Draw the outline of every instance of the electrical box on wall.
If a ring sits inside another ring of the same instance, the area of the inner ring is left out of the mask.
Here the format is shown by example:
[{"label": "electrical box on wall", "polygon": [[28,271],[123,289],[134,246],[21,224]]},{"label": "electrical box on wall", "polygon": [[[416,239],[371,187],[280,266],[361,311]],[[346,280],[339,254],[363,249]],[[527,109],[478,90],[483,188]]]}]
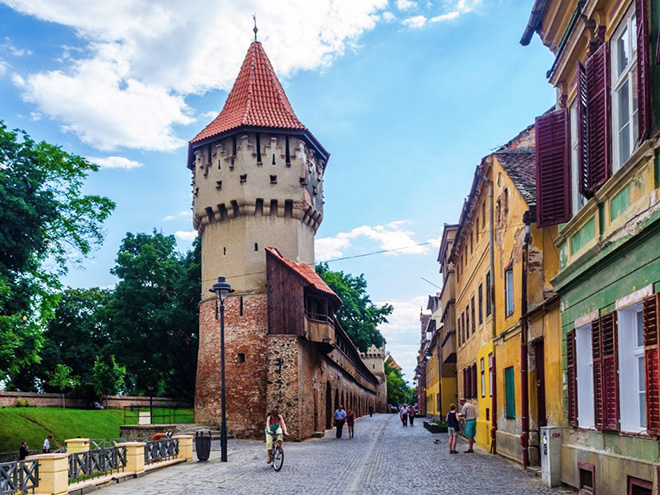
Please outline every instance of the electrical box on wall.
[{"label": "electrical box on wall", "polygon": [[561,427],[541,427],[540,450],[542,478],[543,482],[550,487],[558,486],[561,482],[560,475],[561,464],[560,461],[560,454],[562,443],[562,437],[563,435]]}]

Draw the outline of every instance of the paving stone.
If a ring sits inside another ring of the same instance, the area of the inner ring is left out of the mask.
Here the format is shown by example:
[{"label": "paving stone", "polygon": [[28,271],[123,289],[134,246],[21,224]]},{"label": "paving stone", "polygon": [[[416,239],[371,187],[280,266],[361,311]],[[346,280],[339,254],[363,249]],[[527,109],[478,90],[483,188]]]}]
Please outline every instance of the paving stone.
[{"label": "paving stone", "polygon": [[[413,427],[402,427],[397,415],[380,414],[356,420],[356,438],[348,439],[346,428],[342,439],[336,439],[333,431],[327,431],[325,438],[308,440],[300,443],[285,442],[285,462],[281,472],[275,472],[266,464],[265,442],[250,440],[229,440],[228,445],[228,463],[220,463],[219,443],[214,441],[210,461],[203,463],[196,462],[180,464],[151,473],[146,476],[101,489],[99,495],[119,495],[141,493],[156,493],[164,495],[203,494],[230,494],[235,495],[267,493],[273,491],[283,494],[361,494],[372,495],[414,490],[418,493],[438,494],[451,493],[501,495],[554,495],[573,492],[566,489],[551,489],[543,485],[540,479],[507,460],[479,450],[472,454],[449,455],[446,434],[432,434],[423,428],[421,420]],[[466,443],[461,439],[458,445],[459,451],[465,450]]]}]

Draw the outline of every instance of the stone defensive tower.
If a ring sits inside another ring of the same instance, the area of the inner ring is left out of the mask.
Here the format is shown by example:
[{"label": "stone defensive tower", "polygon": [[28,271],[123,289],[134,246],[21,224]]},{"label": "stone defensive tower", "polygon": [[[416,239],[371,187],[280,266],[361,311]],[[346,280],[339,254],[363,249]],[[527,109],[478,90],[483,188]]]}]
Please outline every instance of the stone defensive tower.
[{"label": "stone defensive tower", "polygon": [[296,116],[261,44],[255,40],[250,46],[237,78],[220,114],[189,143],[188,165],[193,175],[193,222],[202,242],[202,300],[200,304],[200,340],[195,401],[196,421],[220,422],[219,331],[215,296],[207,291],[219,276],[224,276],[236,291],[226,300],[226,334],[225,338],[228,426],[230,432],[239,436],[258,436],[262,429],[266,405],[268,328],[268,306],[266,290],[266,246],[276,246],[283,257],[302,263],[314,265],[314,237],[323,217],[323,176],[329,154]]}]

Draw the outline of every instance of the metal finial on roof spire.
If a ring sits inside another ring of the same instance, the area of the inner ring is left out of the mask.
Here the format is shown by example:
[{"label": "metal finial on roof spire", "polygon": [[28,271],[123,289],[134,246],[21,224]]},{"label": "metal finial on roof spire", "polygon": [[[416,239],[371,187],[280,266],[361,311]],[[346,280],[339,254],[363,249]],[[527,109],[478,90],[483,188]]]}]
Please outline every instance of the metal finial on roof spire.
[{"label": "metal finial on roof spire", "polygon": [[256,14],[253,14],[254,26],[253,30],[254,34],[254,41],[257,42],[257,34],[258,30],[256,22]]}]

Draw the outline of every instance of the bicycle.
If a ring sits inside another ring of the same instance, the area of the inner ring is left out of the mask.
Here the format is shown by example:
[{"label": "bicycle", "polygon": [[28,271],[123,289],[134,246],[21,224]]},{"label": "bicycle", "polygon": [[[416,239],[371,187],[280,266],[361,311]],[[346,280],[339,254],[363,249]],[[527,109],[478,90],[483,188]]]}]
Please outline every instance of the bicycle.
[{"label": "bicycle", "polygon": [[[284,460],[284,452],[282,446],[282,441],[274,438],[273,447],[271,454],[271,465],[274,470],[277,471],[281,470]],[[277,435],[272,435],[275,437]]]}]

